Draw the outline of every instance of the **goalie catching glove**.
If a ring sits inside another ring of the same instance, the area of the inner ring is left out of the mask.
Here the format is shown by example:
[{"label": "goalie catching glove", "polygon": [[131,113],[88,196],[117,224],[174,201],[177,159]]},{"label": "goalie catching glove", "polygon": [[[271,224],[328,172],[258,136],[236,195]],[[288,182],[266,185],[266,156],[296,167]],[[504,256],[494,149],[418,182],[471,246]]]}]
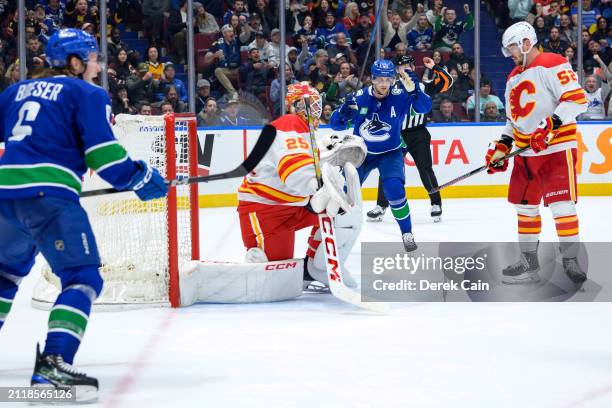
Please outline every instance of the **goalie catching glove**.
[{"label": "goalie catching glove", "polygon": [[316,137],[320,153],[320,159],[322,163],[328,163],[333,166],[344,166],[348,161],[356,167],[360,167],[365,159],[367,152],[367,148],[363,139],[354,135],[340,135],[333,134]]},{"label": "goalie catching glove", "polygon": [[486,165],[488,166],[487,173],[492,174],[498,172],[505,172],[508,166],[508,160],[500,160],[503,158],[509,153],[513,145],[513,139],[506,135],[502,135],[502,137],[498,140],[493,141],[489,146],[486,156]]},{"label": "goalie catching glove", "polygon": [[332,166],[328,163],[322,164],[322,176],[323,186],[318,189],[316,179],[311,179],[311,186],[317,191],[312,195],[308,206],[313,212],[318,214],[324,212],[331,217],[335,217],[339,213],[341,209],[346,213],[350,212],[352,206],[355,202],[354,194],[357,193],[350,188],[345,194],[344,187],[346,182],[339,167]]}]

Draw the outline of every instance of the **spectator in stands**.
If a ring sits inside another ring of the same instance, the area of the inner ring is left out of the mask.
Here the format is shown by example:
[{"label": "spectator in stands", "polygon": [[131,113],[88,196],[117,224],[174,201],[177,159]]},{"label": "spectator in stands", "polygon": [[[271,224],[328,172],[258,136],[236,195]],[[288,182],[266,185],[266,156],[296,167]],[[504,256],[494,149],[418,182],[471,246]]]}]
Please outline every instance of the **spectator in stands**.
[{"label": "spectator in stands", "polygon": [[248,24],[243,25],[241,31],[239,35],[239,40],[241,44],[248,44],[252,43],[255,39],[255,33],[260,32],[264,32],[263,27],[261,23],[261,16],[257,13],[252,13],[248,20]]},{"label": "spectator in stands", "polygon": [[592,40],[600,42],[600,46],[604,47],[608,47],[608,42],[609,36],[608,31],[608,25],[607,20],[601,16],[597,18],[596,29],[593,33],[591,37]]},{"label": "spectator in stands", "polygon": [[561,40],[567,42],[573,47],[577,47],[578,35],[578,28],[572,26],[571,20],[569,16],[565,14],[561,14],[559,21],[560,22],[559,29],[560,36]]},{"label": "spectator in stands", "polygon": [[362,13],[359,18],[358,24],[351,28],[350,33],[351,42],[353,47],[356,48],[362,45],[372,28],[370,17],[367,13]]},{"label": "spectator in stands", "polygon": [[[597,20],[600,16],[599,10],[593,7],[591,0],[583,0],[582,5],[583,5],[582,16],[582,23],[583,27],[590,31],[592,26],[596,26]],[[571,15],[573,16],[578,14],[576,4],[571,9]]]},{"label": "spectator in stands", "polygon": [[138,64],[136,71],[129,76],[126,82],[129,98],[136,106],[140,106],[144,103],[150,103],[153,92],[153,84],[154,82],[153,75],[149,70],[148,64],[143,62],[143,63]]},{"label": "spectator in stands", "polygon": [[127,52],[128,47],[121,39],[121,32],[118,27],[111,28],[110,36],[107,41],[108,47],[108,51],[109,59],[116,59],[119,51],[123,49]]},{"label": "spectator in stands", "polygon": [[464,75],[468,75],[469,71],[474,65],[473,61],[465,55],[463,47],[460,43],[456,43],[452,45],[451,56],[447,63],[447,68],[456,68],[458,72]]},{"label": "spectator in stands", "polygon": [[9,80],[5,75],[5,63],[2,61],[0,61],[0,93],[4,91],[10,84],[9,85]]},{"label": "spectator in stands", "polygon": [[253,10],[253,14],[257,13],[261,20],[261,28],[258,29],[258,31],[262,31],[265,33],[270,33],[273,28],[278,27],[278,22],[273,11],[273,7],[269,7],[269,0],[256,0],[255,6]]},{"label": "spectator in stands", "polygon": [[509,15],[511,19],[511,25],[517,22],[526,20],[530,10],[533,4],[533,0],[508,0]]},{"label": "spectator in stands", "polygon": [[346,37],[348,35],[342,23],[335,23],[335,16],[333,12],[329,11],[326,16],[325,21],[325,25],[317,28],[316,33],[317,40],[324,44],[326,47],[335,42],[336,38],[339,33],[343,33]]},{"label": "spectator in stands", "polygon": [[472,29],[474,25],[474,19],[468,4],[464,4],[465,21],[457,21],[456,13],[454,9],[443,9],[444,19],[439,16],[436,19],[434,26],[436,41],[434,45],[434,49],[438,49],[442,52],[447,52],[452,50],[453,45],[457,43],[461,34]]},{"label": "spectator in stands", "polygon": [[5,67],[11,64],[11,60],[9,53],[9,49],[7,47],[7,43],[0,36],[0,63],[3,63]]},{"label": "spectator in stands", "polygon": [[163,115],[174,113],[174,109],[172,103],[171,103],[168,101],[162,101],[159,107],[160,110],[160,114]]},{"label": "spectator in stands", "polygon": [[414,51],[427,51],[431,50],[433,41],[433,31],[429,24],[426,15],[420,15],[417,20],[416,26],[409,32],[407,36],[408,44],[409,48]]},{"label": "spectator in stands", "polygon": [[609,81],[612,80],[612,76],[606,65],[596,56],[601,63],[601,66],[604,71],[606,79],[605,81],[601,81],[596,75],[590,75],[584,78],[584,88],[586,92],[586,96],[588,101],[588,107],[586,112],[580,116],[582,120],[601,120],[606,119],[605,102],[610,92],[610,86]]},{"label": "spectator in stands", "polygon": [[161,46],[163,35],[163,25],[164,17],[169,17],[170,6],[168,0],[142,0],[142,14],[145,18],[144,19],[145,25],[149,33],[148,38],[151,44],[157,46]]},{"label": "spectator in stands", "polygon": [[168,33],[171,39],[172,49],[172,60],[176,63],[184,64],[186,62],[187,42],[187,9],[188,5],[186,0],[179,0],[179,10],[171,9],[169,14],[168,25]]},{"label": "spectator in stands", "polygon": [[434,110],[432,117],[432,122],[445,123],[455,122],[459,122],[460,120],[454,112],[454,109],[452,100],[442,96],[439,106],[439,110]]},{"label": "spectator in stands", "polygon": [[197,91],[195,99],[195,112],[198,113],[204,108],[206,101],[210,96],[210,82],[205,79],[201,79],[197,81]]},{"label": "spectator in stands", "polygon": [[[494,102],[500,112],[504,110],[504,105],[500,99],[495,95],[491,95],[491,84],[489,80],[483,79],[480,85],[480,114],[484,116],[484,108],[486,103],[490,102]],[[475,103],[475,96],[473,95],[467,99],[467,103],[466,105],[469,117],[474,117]]]},{"label": "spectator in stands", "polygon": [[240,67],[240,79],[245,91],[257,97],[264,93],[271,73],[269,65],[265,62],[261,61],[260,56],[260,51],[256,45],[251,44],[248,51],[249,55],[248,61]]},{"label": "spectator in stands", "polygon": [[534,24],[533,24],[536,34],[538,40],[538,44],[543,45],[547,39],[549,35],[549,31],[547,27],[546,26],[544,17],[540,16],[537,16],[534,21]]},{"label": "spectator in stands", "polygon": [[221,125],[226,126],[233,126],[248,125],[249,121],[244,117],[239,114],[239,102],[237,98],[232,98],[228,101],[224,111],[224,113],[221,117]]},{"label": "spectator in stands", "polygon": [[214,63],[216,66],[214,74],[226,91],[230,93],[230,98],[238,94],[227,75],[236,75],[241,62],[240,51],[233,29],[228,25],[224,25],[221,30],[222,32],[222,40],[218,41],[205,55],[205,63],[208,65]]},{"label": "spectator in stands", "polygon": [[249,25],[247,23],[248,19],[244,16],[232,15],[229,25],[233,30],[235,34],[235,38],[236,38],[240,46],[246,46],[246,44],[240,41],[240,37],[243,36],[247,26]]},{"label": "spectator in stands", "polygon": [[345,98],[347,94],[354,92],[361,88],[362,85],[351,68],[351,64],[347,62],[342,62],[339,67],[339,72],[335,75],[332,83],[331,83],[327,92],[327,100],[339,102],[340,99]]},{"label": "spectator in stands", "polygon": [[273,107],[273,115],[277,116],[281,115],[281,88],[286,88],[290,84],[298,82],[295,78],[294,74],[288,62],[285,66],[285,76],[286,84],[282,87],[280,81],[280,76],[278,76],[272,81],[270,91],[270,99],[272,103]]},{"label": "spectator in stands", "polygon": [[302,44],[301,51],[298,55],[298,50],[294,47],[288,47],[286,53],[287,51],[287,61],[291,66],[292,71],[294,75],[301,71],[303,66],[305,62],[310,56],[308,49],[307,42],[303,40]]},{"label": "spectator in stands", "polygon": [[505,117],[499,111],[497,106],[495,102],[490,101],[484,104],[484,114],[481,118],[481,121],[486,122],[505,122]]},{"label": "spectator in stands", "polygon": [[554,0],[550,2],[550,10],[549,14],[545,16],[545,22],[548,27],[559,27],[560,23],[560,19],[561,11],[559,1]]},{"label": "spectator in stands", "polygon": [[174,64],[167,62],[164,67],[164,77],[159,82],[155,84],[154,91],[154,97],[155,101],[159,101],[163,100],[165,95],[167,92],[168,87],[173,86],[177,90],[179,100],[187,104],[188,99],[187,90],[184,82],[176,77],[176,72]]},{"label": "spectator in stands", "polygon": [[591,71],[600,66],[595,56],[599,56],[599,57],[607,67],[612,60],[612,50],[608,47],[602,48],[599,42],[592,40],[588,41],[588,50],[585,51],[584,58],[584,70]]},{"label": "spectator in stands", "polygon": [[408,51],[407,47],[405,43],[400,42],[395,45],[395,56],[402,56],[407,55]]},{"label": "spectator in stands", "polygon": [[26,66],[29,71],[32,71],[39,68],[42,68],[44,64],[44,50],[38,38],[39,37],[32,37],[27,40],[26,59]]},{"label": "spectator in stands", "polygon": [[544,44],[544,51],[549,52],[555,53],[560,55],[564,55],[565,51],[570,45],[566,42],[561,40],[560,35],[559,28],[553,26],[550,30],[549,36]]},{"label": "spectator in stands", "polygon": [[96,36],[94,24],[87,22],[82,25],[81,29],[88,34],[94,36],[94,37]]},{"label": "spectator in stands", "polygon": [[249,13],[247,12],[245,8],[245,4],[244,0],[235,0],[234,2],[233,9],[226,12],[223,17],[223,24],[229,24],[230,20],[233,15],[241,16],[242,15],[246,17],[244,18],[249,18]]},{"label": "spectator in stands", "polygon": [[267,40],[263,32],[255,32],[255,40],[248,45],[249,52],[253,46],[259,50],[259,61],[265,64],[268,69],[272,69],[278,66],[278,61],[274,61],[274,51],[271,45]]},{"label": "spectator in stands", "polygon": [[[64,22],[65,26],[75,28],[81,28],[85,23],[97,24],[97,18],[93,14],[89,7],[87,0],[66,0],[66,8],[64,14]],[[93,6],[95,11],[97,7]]]},{"label": "spectator in stands", "polygon": [[150,46],[147,50],[147,58],[146,63],[150,73],[151,72],[154,80],[158,80],[163,79],[164,71],[164,64],[159,61],[159,52],[156,46]]},{"label": "spectator in stands", "polygon": [[46,17],[52,21],[55,28],[60,28],[58,27],[64,26],[64,21],[65,5],[58,0],[48,0],[47,4],[45,8],[45,13]]},{"label": "spectator in stands", "polygon": [[197,122],[198,126],[218,126],[221,124],[221,120],[218,109],[217,104],[215,99],[209,96],[205,101],[203,109],[197,114]]},{"label": "spectator in stands", "polygon": [[307,70],[306,70],[308,78],[313,86],[321,93],[325,93],[331,83],[331,76],[329,72],[329,66],[328,55],[326,51],[321,49],[316,52],[314,56],[314,61],[309,65]]},{"label": "spectator in stands", "polygon": [[438,16],[442,18],[443,17],[443,13],[442,11],[444,6],[443,4],[443,0],[433,0],[433,5],[426,13],[427,18],[430,25],[433,27]]},{"label": "spectator in stands", "polygon": [[388,4],[389,0],[385,0],[383,8],[381,12],[382,15],[380,24],[381,25],[383,41],[382,39],[383,48],[387,50],[393,50],[398,42],[407,42],[407,33],[413,28],[416,23],[416,19],[413,19],[414,23],[408,23],[402,22],[401,16],[396,11],[391,11],[391,15],[390,19],[383,18],[387,16],[388,8]]},{"label": "spectator in stands", "polygon": [[575,50],[570,46],[571,47],[567,47],[564,53],[564,55],[568,61],[571,65],[573,70],[577,72],[577,63],[575,54]]},{"label": "spectator in stands", "polygon": [[193,2],[194,12],[194,16],[196,28],[196,31],[201,34],[210,34],[219,32],[219,27],[217,22],[215,18],[211,13],[207,12],[202,3],[198,2]]},{"label": "spectator in stands", "polygon": [[129,63],[127,51],[124,49],[119,49],[116,54],[116,58],[114,62],[109,65],[115,70],[117,78],[120,84],[124,84],[127,79],[134,71],[134,67]]},{"label": "spectator in stands", "polygon": [[111,67],[110,66],[107,70],[107,74],[108,90],[111,95],[115,94],[117,89],[120,85],[125,86],[126,86],[125,80],[122,84],[118,84],[117,74],[115,70]]},{"label": "spectator in stands", "polygon": [[148,103],[143,103],[140,107],[139,112],[138,112],[140,115],[149,116],[152,114],[152,108],[150,104]]},{"label": "spectator in stands", "polygon": [[166,89],[165,98],[160,102],[153,103],[152,106],[158,106],[161,108],[163,103],[171,103],[174,113],[180,113],[187,112],[188,108],[187,109],[187,104],[179,99],[179,95],[177,89],[174,85],[170,85],[165,88]]},{"label": "spectator in stands", "polygon": [[122,86],[118,86],[112,100],[112,111],[114,115],[123,114],[135,114],[139,111],[134,107],[133,107],[129,99],[127,89],[124,85],[120,85]]},{"label": "spectator in stands", "polygon": [[281,34],[279,28],[275,28],[270,32],[271,40],[269,43],[271,50],[271,54],[269,58],[269,62],[274,69],[278,68],[281,60],[280,55],[280,48]]},{"label": "spectator in stands", "polygon": [[[335,15],[330,5],[328,0],[320,0],[319,5],[313,9],[313,27],[322,27],[326,25],[327,16],[331,12],[333,17],[335,18]],[[292,5],[294,0],[291,0]]]},{"label": "spectator in stands", "polygon": [[328,103],[325,103],[322,109],[322,113],[320,119],[319,118],[319,123],[323,125],[328,125],[330,121],[331,115],[334,109],[332,105]]},{"label": "spectator in stands", "polygon": [[359,16],[360,18],[359,6],[354,2],[349,2],[346,6],[344,19],[343,17],[342,22],[346,30],[350,32],[351,29],[359,24]]},{"label": "spectator in stands", "polygon": [[[447,66],[443,60],[441,52],[437,50],[433,52],[432,59],[435,65],[441,68],[448,70]],[[429,81],[433,80],[434,76],[434,71],[426,67],[425,68],[423,74],[422,80],[425,81]]]},{"label": "spectator in stands", "polygon": [[45,9],[43,5],[39,4],[34,8],[35,18],[36,34],[43,43],[46,44],[48,38],[55,32],[57,28],[53,24],[52,20],[46,18]]},{"label": "spectator in stands", "polygon": [[328,45],[327,49],[328,55],[332,63],[334,63],[336,59],[338,54],[343,54],[352,64],[356,64],[357,60],[351,47],[347,40],[345,32],[339,32],[336,36],[335,40],[335,44]]}]

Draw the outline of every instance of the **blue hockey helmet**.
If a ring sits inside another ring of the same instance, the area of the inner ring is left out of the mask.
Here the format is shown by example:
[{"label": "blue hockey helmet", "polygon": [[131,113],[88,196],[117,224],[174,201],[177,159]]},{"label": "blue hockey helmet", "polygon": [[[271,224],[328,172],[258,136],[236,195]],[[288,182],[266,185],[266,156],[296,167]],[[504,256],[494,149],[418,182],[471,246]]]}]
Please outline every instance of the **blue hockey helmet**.
[{"label": "blue hockey helmet", "polygon": [[46,48],[46,58],[52,68],[60,68],[66,66],[69,55],[75,55],[85,62],[89,61],[89,54],[93,52],[97,53],[99,49],[96,39],[89,34],[81,30],[72,28],[68,28],[57,31],[49,39]]},{"label": "blue hockey helmet", "polygon": [[373,78],[380,77],[386,77],[395,78],[395,66],[392,61],[384,59],[379,59],[374,62],[371,69],[371,73]]}]

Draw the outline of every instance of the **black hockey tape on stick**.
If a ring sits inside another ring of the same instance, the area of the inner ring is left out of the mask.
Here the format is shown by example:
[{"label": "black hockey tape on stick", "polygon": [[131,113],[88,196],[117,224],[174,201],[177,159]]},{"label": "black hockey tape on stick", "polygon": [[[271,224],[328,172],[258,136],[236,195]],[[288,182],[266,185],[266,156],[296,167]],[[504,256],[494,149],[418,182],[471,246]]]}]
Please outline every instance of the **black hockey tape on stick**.
[{"label": "black hockey tape on stick", "polygon": [[[480,167],[473,170],[450,181],[439,186],[427,192],[431,195],[436,193],[447,187],[451,186],[480,172],[485,170],[489,167],[486,164]],[[508,154],[502,158],[497,161],[502,161],[507,160],[525,151],[531,147],[529,145],[518,149]]]},{"label": "black hockey tape on stick", "polygon": [[[166,180],[166,184],[170,187],[195,183],[207,182],[233,178],[243,177],[249,173],[257,166],[267,153],[274,141],[276,136],[276,129],[272,125],[266,124],[263,128],[255,145],[243,163],[235,169],[228,172],[204,176],[186,178],[170,180]],[[113,188],[100,189],[82,192],[80,195],[81,198],[129,191],[131,190],[117,190]]]}]

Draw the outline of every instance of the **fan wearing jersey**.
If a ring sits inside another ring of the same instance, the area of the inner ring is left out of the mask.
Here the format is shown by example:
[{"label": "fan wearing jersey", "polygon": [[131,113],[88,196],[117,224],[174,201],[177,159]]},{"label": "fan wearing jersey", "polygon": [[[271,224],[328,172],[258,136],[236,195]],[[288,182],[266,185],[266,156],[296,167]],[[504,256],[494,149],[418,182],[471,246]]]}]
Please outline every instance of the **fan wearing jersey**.
[{"label": "fan wearing jersey", "polygon": [[580,287],[586,279],[586,275],[577,262],[579,228],[576,204],[578,197],[576,177],[577,143],[577,130],[576,117],[587,110],[586,94],[577,81],[577,75],[564,57],[551,53],[542,53],[536,48],[537,38],[534,28],[526,22],[519,22],[507,28],[502,39],[502,52],[517,64],[508,77],[505,94],[507,121],[501,137],[490,145],[486,158],[489,173],[501,172],[507,170],[508,160],[501,160],[515,145],[519,148],[530,146],[528,150],[515,157],[510,180],[508,199],[516,207],[518,218],[518,238],[521,254],[519,261],[503,270],[503,282],[508,283],[529,283],[540,281],[537,249],[541,230],[540,203],[550,208],[555,222],[565,272],[574,284]]},{"label": "fan wearing jersey", "polygon": [[405,174],[403,149],[405,146],[400,133],[405,118],[412,110],[416,113],[425,114],[429,112],[432,104],[430,98],[421,88],[418,78],[414,72],[401,70],[399,76],[402,86],[393,87],[397,71],[392,61],[382,59],[376,61],[372,67],[372,85],[359,91],[332,113],[330,124],[334,130],[341,130],[354,126],[354,134],[364,139],[368,152],[364,162],[358,169],[360,180],[362,184],[373,169],[378,169],[383,185],[383,190],[400,229],[405,249],[408,252],[416,250],[417,246],[414,240],[409,207],[404,186],[405,182]]},{"label": "fan wearing jersey", "polygon": [[34,74],[34,79],[18,82],[0,94],[0,142],[5,142],[5,153],[0,159],[0,329],[4,325],[21,281],[30,272],[37,254],[41,252],[61,282],[61,290],[50,312],[45,347],[41,353],[37,345],[34,373],[31,379],[31,386],[64,388],[76,386],[76,400],[83,402],[97,399],[98,380],[73,370],[72,364],[86,329],[92,304],[102,290],[103,281],[99,272],[100,260],[94,236],[86,213],[79,203],[82,178],[88,168],[94,170],[105,180],[119,190],[133,190],[142,201],[166,196],[167,186],[157,171],[143,161],[132,161],[125,150],[115,139],[111,129],[111,101],[103,89],[82,79],[95,77],[100,71],[97,42],[91,35],[76,29],[65,29],[55,33],[48,41],[46,55],[51,67]]}]

